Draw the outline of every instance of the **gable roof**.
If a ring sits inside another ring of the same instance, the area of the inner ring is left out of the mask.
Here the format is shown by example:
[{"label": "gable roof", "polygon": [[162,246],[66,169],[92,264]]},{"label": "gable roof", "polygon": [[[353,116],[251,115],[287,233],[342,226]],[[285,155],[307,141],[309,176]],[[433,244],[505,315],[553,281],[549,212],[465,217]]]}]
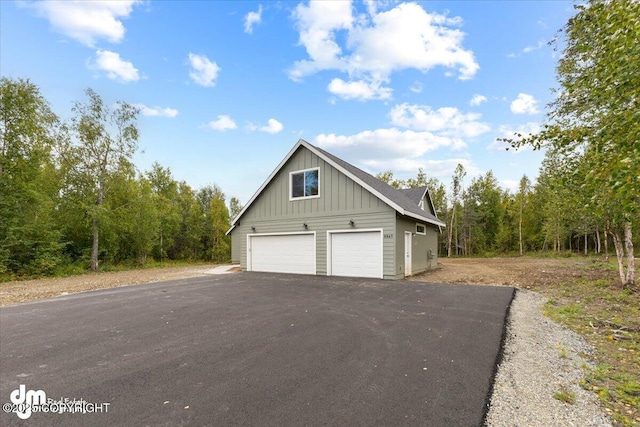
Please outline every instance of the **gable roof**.
[{"label": "gable roof", "polygon": [[227,232],[228,235],[235,227],[236,223],[271,181],[280,170],[300,147],[304,147],[347,176],[380,199],[399,213],[440,227],[446,226],[443,222],[433,215],[420,208],[417,203],[415,203],[402,191],[396,189],[371,175],[335,156],[313,145],[302,139],[300,139],[256,192],[247,203],[241,211],[233,220],[231,228]]},{"label": "gable roof", "polygon": [[[398,190],[402,192],[412,201],[419,206],[420,202],[425,198],[426,198],[429,204],[432,213],[436,216],[436,211],[431,197],[428,190],[428,186],[403,189]],[[439,226],[440,232],[441,230],[441,226]]]},{"label": "gable roof", "polygon": [[403,192],[412,202],[419,205],[420,201],[424,198],[426,191],[427,193],[427,188],[425,185],[424,187],[420,187],[403,189],[399,189],[399,191]]}]

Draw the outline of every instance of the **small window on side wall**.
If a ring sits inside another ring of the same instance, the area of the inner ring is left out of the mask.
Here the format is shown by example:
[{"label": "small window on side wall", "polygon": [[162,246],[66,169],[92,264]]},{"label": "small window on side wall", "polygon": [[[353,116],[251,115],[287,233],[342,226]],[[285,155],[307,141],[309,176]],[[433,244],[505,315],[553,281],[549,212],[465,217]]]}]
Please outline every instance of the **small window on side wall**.
[{"label": "small window on side wall", "polygon": [[422,235],[426,235],[426,226],[423,224],[416,223],[416,234]]},{"label": "small window on side wall", "polygon": [[319,171],[318,167],[313,169],[303,170],[290,173],[290,200],[294,200],[301,199],[319,197]]}]

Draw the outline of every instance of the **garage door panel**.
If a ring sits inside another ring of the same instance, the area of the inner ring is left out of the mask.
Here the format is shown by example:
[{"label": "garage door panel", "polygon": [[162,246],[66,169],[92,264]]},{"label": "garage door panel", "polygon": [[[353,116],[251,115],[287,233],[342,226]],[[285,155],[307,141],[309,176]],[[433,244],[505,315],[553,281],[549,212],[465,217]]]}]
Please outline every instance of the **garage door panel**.
[{"label": "garage door panel", "polygon": [[331,253],[330,261],[331,265],[331,275],[337,276],[382,278],[382,240],[380,231],[370,231],[368,232],[341,232],[331,233],[330,237]]},{"label": "garage door panel", "polygon": [[250,266],[251,271],[305,274],[316,274],[315,245],[315,236],[312,234],[297,234],[295,235],[286,235],[250,236],[249,248]]}]

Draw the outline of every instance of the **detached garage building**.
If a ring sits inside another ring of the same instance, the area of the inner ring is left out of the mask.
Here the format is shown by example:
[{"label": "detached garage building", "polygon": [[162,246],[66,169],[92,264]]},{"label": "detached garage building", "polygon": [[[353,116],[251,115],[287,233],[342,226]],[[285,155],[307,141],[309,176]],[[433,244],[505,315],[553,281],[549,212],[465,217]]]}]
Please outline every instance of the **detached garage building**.
[{"label": "detached garage building", "polygon": [[228,233],[232,238],[232,261],[240,263],[242,270],[253,271],[397,279],[422,272],[437,265],[438,234],[445,224],[438,219],[426,187],[398,190],[350,164],[303,140],[299,140],[234,220]]}]

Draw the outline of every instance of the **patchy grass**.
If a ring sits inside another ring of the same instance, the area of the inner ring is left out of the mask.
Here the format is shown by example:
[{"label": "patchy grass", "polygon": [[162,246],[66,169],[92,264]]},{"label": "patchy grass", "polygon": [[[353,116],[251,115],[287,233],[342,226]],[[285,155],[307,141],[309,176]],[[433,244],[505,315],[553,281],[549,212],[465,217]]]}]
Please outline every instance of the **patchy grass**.
[{"label": "patchy grass", "polygon": [[[143,265],[136,261],[120,263],[115,263],[101,262],[99,266],[99,273],[116,272],[169,268],[174,267],[187,267],[205,265],[218,265],[212,263],[210,264],[204,261],[174,260],[169,260],[161,262],[149,258]],[[59,266],[49,275],[16,275],[12,273],[4,273],[0,274],[0,283],[16,281],[25,281],[46,278],[63,278],[82,275],[91,275],[96,273],[90,270],[90,263],[87,261],[80,261],[69,264],[63,264]]]},{"label": "patchy grass", "polygon": [[559,391],[555,392],[553,396],[555,399],[568,404],[574,404],[575,402],[575,394],[566,390],[563,386]]},{"label": "patchy grass", "polygon": [[[562,323],[582,335],[596,350],[597,368],[587,371],[586,378],[582,381],[581,386],[596,393],[608,414],[621,426],[636,426],[640,424],[640,290],[621,289],[617,276],[617,269],[609,263],[600,261],[582,267],[582,271],[573,278],[564,274],[562,282],[539,285],[534,288],[550,298],[545,307],[545,314],[555,321]],[[568,396],[560,390],[554,397],[564,402]]]}]

